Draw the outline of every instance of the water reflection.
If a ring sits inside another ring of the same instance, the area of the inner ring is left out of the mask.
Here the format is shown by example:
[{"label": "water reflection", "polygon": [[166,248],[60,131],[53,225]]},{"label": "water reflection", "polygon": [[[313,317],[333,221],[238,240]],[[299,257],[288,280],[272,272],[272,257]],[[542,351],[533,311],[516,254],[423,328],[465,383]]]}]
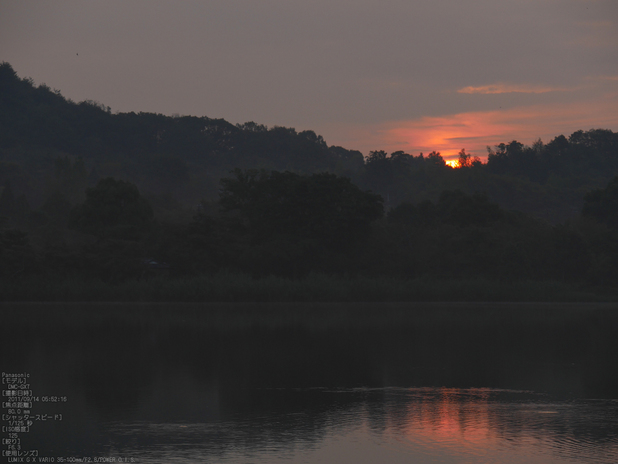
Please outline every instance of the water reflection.
[{"label": "water reflection", "polygon": [[50,456],[119,456],[140,458],[140,462],[411,462],[579,462],[616,463],[617,457],[618,375],[614,365],[618,355],[618,312],[608,305],[274,305],[87,305],[8,305],[0,309],[0,325],[12,328],[0,341],[0,360],[3,371],[30,372],[36,392],[70,397],[68,404],[44,406],[63,413],[68,420],[52,427],[38,425],[22,442]]},{"label": "water reflection", "polygon": [[[321,411],[267,413],[248,417],[232,417],[212,422],[182,423],[163,423],[143,422],[107,424],[112,452],[141,457],[144,462],[197,462],[378,462],[409,462],[480,463],[553,462],[615,463],[618,456],[618,403],[610,401],[593,402],[589,401],[547,402],[546,396],[523,392],[482,389],[451,389],[435,388],[401,389],[386,389],[296,391],[287,393],[296,396],[299,401],[334,405]],[[276,393],[263,391],[266,396]]]},{"label": "water reflection", "polygon": [[485,389],[467,389],[414,389],[406,393],[408,399],[405,420],[389,423],[388,431],[408,446],[439,450],[455,457],[469,457],[474,463],[491,455],[494,462],[510,462],[518,456],[524,461],[531,461],[535,455],[542,462],[560,462],[572,460],[579,462],[614,462],[618,456],[617,403],[610,401],[600,403],[580,400],[549,402],[547,395],[537,395],[530,392],[500,391]]}]

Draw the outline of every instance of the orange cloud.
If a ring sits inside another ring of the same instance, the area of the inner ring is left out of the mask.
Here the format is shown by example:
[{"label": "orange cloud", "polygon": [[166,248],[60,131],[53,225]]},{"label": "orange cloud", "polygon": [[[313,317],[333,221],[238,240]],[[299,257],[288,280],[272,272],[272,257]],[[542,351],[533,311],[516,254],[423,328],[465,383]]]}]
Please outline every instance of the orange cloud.
[{"label": "orange cloud", "polygon": [[516,93],[528,93],[537,94],[558,91],[567,91],[570,89],[564,88],[535,86],[523,84],[524,85],[519,85],[503,84],[499,83],[490,85],[474,87],[475,86],[469,86],[460,89],[456,92],[466,94],[493,94]]},{"label": "orange cloud", "polygon": [[427,117],[406,121],[397,121],[383,125],[378,132],[378,136],[382,141],[382,146],[390,150],[402,150],[412,153],[438,151],[447,159],[455,159],[462,148],[476,156],[487,156],[486,147],[515,140],[529,144],[540,138],[547,142],[561,134],[569,135],[576,130],[588,130],[592,128],[601,128],[618,130],[618,94],[606,95],[601,100],[560,104],[538,105],[499,110],[479,112],[470,112],[434,117]]}]

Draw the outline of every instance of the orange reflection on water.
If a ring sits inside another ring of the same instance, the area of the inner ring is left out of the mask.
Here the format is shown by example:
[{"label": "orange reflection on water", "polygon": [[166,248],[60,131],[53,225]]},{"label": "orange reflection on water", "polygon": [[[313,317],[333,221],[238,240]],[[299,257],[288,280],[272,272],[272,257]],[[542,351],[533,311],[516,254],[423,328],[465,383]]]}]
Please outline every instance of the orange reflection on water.
[{"label": "orange reflection on water", "polygon": [[415,442],[435,443],[444,446],[454,447],[472,452],[493,447],[498,438],[495,428],[491,424],[490,412],[488,403],[490,392],[482,389],[465,391],[458,389],[441,388],[433,391],[438,395],[427,401],[415,401],[408,404],[407,411],[408,420],[404,432],[407,438]]}]

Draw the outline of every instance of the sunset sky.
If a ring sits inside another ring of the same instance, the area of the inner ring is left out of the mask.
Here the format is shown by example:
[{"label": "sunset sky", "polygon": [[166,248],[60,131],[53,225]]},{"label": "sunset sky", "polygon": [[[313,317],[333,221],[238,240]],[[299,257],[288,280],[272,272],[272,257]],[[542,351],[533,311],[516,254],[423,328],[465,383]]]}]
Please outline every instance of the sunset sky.
[{"label": "sunset sky", "polygon": [[330,144],[358,150],[403,150],[414,155],[435,150],[452,157],[462,148],[473,155],[486,156],[485,146],[515,139],[529,145],[539,138],[546,142],[560,134],[568,135],[578,129],[604,128],[618,131],[618,0],[217,0],[207,1],[117,0],[61,1],[0,0],[0,61],[9,62],[19,75],[50,86],[75,101],[96,100],[117,111],[140,111],[224,118],[233,123],[252,122],[314,130]]}]

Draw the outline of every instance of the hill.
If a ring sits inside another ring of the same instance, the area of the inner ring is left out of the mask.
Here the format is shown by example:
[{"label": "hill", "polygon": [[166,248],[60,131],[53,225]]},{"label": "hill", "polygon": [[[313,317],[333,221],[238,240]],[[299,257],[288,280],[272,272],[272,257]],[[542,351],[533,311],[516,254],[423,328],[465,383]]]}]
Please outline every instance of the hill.
[{"label": "hill", "polygon": [[112,113],[110,108],[94,101],[72,102],[43,84],[36,87],[30,79],[21,79],[7,62],[0,65],[0,184],[10,181],[16,194],[24,194],[33,208],[40,208],[53,192],[59,189],[67,201],[74,203],[83,199],[79,192],[58,184],[70,177],[77,183],[94,185],[99,178],[112,177],[132,181],[147,195],[170,195],[193,208],[204,198],[216,199],[220,179],[236,167],[309,173],[325,171],[351,176],[363,169],[363,157],[361,153],[327,145],[323,138],[310,131],[298,132],[293,128],[279,127],[270,128],[251,122],[236,126],[224,120],[190,116],[174,117],[149,113]]},{"label": "hill", "polygon": [[[80,298],[82,288],[129,285],[168,273],[182,283],[175,298],[198,297],[201,275],[241,282],[226,298],[236,299],[244,291],[246,279],[277,277],[321,283],[306,292],[318,292],[335,275],[354,282],[380,282],[380,298],[416,298],[409,288],[440,288],[446,278],[457,291],[448,298],[463,298],[464,281],[476,288],[501,288],[520,281],[536,296],[547,290],[546,299],[555,299],[557,289],[574,288],[583,290],[614,289],[618,270],[618,134],[600,128],[557,137],[545,145],[540,140],[530,147],[513,140],[490,149],[485,163],[461,150],[458,167],[448,166],[438,152],[415,155],[374,151],[365,158],[360,152],[330,145],[313,132],[249,123],[234,125],[222,119],[142,113],[112,113],[109,107],[90,101],[75,103],[63,97],[60,92],[19,77],[9,64],[0,64],[0,275],[6,283],[3,291],[16,299],[31,297],[31,287],[47,288],[38,298]],[[513,289],[506,291],[471,293],[509,299]],[[442,298],[437,289],[430,299]],[[148,290],[158,293],[159,283]],[[271,296],[271,286],[262,290]],[[273,283],[282,290],[287,284]]]},{"label": "hill", "polygon": [[389,209],[403,202],[436,201],[443,189],[459,189],[467,193],[482,192],[506,209],[523,211],[555,224],[578,215],[586,192],[603,187],[618,173],[618,134],[602,129],[575,132],[568,137],[560,135],[544,145],[540,140],[530,148],[516,141],[501,144],[490,150],[486,162],[472,159],[461,151],[462,169],[454,169],[447,165],[438,153],[415,156],[401,152],[389,153],[374,151],[365,159],[360,152],[329,145],[312,131],[298,131],[285,127],[268,127],[252,122],[234,125],[222,119],[188,116],[170,116],[148,113],[112,113],[109,107],[93,101],[75,103],[43,84],[37,87],[30,79],[20,78],[8,63],[0,64],[0,187],[10,183],[14,195],[24,199],[34,211],[51,201],[72,206],[84,200],[84,187],[94,185],[99,178],[112,177],[132,182],[149,198],[157,212],[179,207],[194,208],[204,199],[216,201],[220,186],[219,180],[235,168],[289,171],[301,174],[328,172],[351,178],[359,187],[382,194]]}]

